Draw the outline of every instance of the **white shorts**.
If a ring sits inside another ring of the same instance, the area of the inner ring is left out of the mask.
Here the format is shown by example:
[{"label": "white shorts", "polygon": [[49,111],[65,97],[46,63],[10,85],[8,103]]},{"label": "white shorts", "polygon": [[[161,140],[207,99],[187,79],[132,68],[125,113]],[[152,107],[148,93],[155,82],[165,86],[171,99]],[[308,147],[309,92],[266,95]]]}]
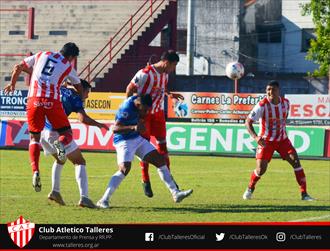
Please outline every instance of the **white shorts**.
[{"label": "white shorts", "polygon": [[132,162],[134,158],[134,155],[137,155],[142,161],[146,155],[151,152],[155,150],[155,147],[148,141],[139,135],[138,137],[131,139],[121,141],[113,145],[116,149],[117,155],[117,163],[120,164],[126,162]]},{"label": "white shorts", "polygon": [[[41,135],[40,142],[43,149],[45,155],[52,155],[57,153],[56,149],[53,144],[55,140],[57,140],[59,136],[59,133],[56,131],[48,130],[44,129],[41,133]],[[65,146],[66,154],[66,155],[71,153],[77,149],[78,147],[74,140],[72,140],[69,144]]]}]

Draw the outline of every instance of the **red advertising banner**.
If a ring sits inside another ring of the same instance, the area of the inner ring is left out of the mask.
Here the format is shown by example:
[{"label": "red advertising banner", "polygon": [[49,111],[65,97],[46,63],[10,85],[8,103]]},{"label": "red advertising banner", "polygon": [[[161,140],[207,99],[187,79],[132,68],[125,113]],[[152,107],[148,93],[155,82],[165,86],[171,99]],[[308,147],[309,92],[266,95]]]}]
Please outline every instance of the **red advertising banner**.
[{"label": "red advertising banner", "polygon": [[246,118],[255,105],[262,99],[265,97],[265,94],[255,94],[241,93],[237,94],[229,93],[217,93],[195,92],[180,93],[184,96],[184,100],[168,99],[168,120],[171,121],[185,122],[212,123],[244,123]]},{"label": "red advertising banner", "polygon": [[[90,126],[77,122],[72,122],[71,125],[73,132],[73,136],[80,149],[97,150],[102,150],[106,151],[115,150],[113,143],[113,133],[111,129],[107,131],[94,126]],[[22,148],[27,149],[29,144],[29,135],[27,123],[28,122],[11,120],[2,123],[1,137],[4,141],[0,146]],[[108,124],[109,127],[113,124]]]}]

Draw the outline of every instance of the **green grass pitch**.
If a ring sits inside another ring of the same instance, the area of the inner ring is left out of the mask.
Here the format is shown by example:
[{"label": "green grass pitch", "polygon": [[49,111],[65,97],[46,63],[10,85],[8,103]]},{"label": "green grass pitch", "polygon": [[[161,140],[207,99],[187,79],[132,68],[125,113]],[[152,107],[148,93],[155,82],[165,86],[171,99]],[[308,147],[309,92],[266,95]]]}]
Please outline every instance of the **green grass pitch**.
[{"label": "green grass pitch", "polygon": [[[299,191],[292,168],[288,163],[279,159],[272,159],[267,172],[258,183],[255,191],[253,200],[243,201],[242,195],[248,183],[251,171],[255,168],[255,160],[251,158],[184,156],[171,156],[171,169],[174,177],[182,189],[194,188],[194,194],[179,204],[174,203],[168,191],[159,178],[155,168],[151,166],[150,171],[154,197],[148,199],[142,192],[140,169],[136,159],[131,172],[114,194],[111,201],[111,209],[87,209],[78,207],[79,194],[74,175],[74,166],[68,162],[62,171],[61,193],[67,205],[61,206],[47,200],[47,195],[51,188],[51,168],[53,161],[52,157],[46,157],[41,153],[40,165],[41,170],[42,192],[36,193],[32,187],[32,174],[29,162],[28,151],[8,150],[0,150],[0,208],[1,224],[16,220],[21,215],[33,222],[39,224],[50,223],[54,224],[69,223],[75,224],[120,223],[139,223],[234,222],[275,222],[298,221],[330,221],[330,166],[329,161],[301,160],[307,177],[308,192],[318,200],[311,202],[301,201]],[[84,156],[87,162],[87,169],[89,181],[89,195],[95,203],[101,197],[111,176],[117,170],[116,161],[116,155],[112,153],[85,153]]]}]

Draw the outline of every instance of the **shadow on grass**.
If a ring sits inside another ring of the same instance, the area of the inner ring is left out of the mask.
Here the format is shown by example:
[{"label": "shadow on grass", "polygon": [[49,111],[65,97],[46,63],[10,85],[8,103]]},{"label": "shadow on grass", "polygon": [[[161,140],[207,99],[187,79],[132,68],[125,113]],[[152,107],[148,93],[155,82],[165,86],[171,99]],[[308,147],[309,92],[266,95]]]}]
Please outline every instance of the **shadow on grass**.
[{"label": "shadow on grass", "polygon": [[113,209],[131,209],[140,211],[151,212],[149,211],[158,212],[170,212],[193,213],[202,213],[200,214],[207,213],[251,213],[284,212],[295,212],[318,211],[325,211],[330,212],[330,206],[324,206],[302,205],[244,205],[240,204],[234,205],[209,204],[202,204],[197,206],[172,207],[129,207],[131,206],[123,207],[118,207],[114,206]]}]

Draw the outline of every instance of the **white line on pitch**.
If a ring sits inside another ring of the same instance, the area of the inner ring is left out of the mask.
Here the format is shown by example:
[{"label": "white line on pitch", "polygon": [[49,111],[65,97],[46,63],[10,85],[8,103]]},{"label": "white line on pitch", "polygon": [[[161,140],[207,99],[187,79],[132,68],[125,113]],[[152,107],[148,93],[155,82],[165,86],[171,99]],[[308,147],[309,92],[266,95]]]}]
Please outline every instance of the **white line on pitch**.
[{"label": "white line on pitch", "polygon": [[325,215],[317,217],[306,218],[302,219],[288,221],[291,222],[298,222],[313,221],[320,220],[328,218],[330,218],[330,214],[326,215]]}]

